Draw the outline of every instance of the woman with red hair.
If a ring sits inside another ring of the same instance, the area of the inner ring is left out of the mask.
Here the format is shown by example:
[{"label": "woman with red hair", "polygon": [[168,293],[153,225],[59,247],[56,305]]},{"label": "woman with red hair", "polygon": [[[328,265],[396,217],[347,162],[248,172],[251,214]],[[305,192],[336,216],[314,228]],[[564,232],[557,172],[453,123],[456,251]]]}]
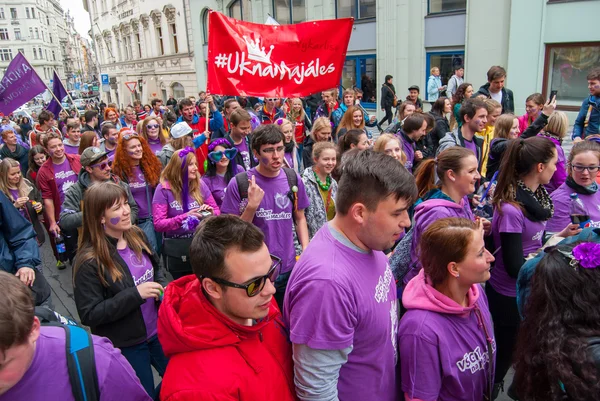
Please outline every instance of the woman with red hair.
[{"label": "woman with red hair", "polygon": [[112,168],[113,173],[129,184],[133,196],[139,208],[137,224],[145,233],[154,251],[159,253],[160,245],[160,237],[154,229],[152,214],[152,201],[155,189],[159,182],[162,166],[160,162],[144,138],[130,130],[126,133],[121,134],[117,144]]},{"label": "woman with red hair", "polygon": [[121,123],[119,118],[119,114],[115,108],[113,108],[107,107],[104,112],[104,120],[102,124],[107,123],[112,123],[118,129],[116,130],[121,130],[123,127]]}]

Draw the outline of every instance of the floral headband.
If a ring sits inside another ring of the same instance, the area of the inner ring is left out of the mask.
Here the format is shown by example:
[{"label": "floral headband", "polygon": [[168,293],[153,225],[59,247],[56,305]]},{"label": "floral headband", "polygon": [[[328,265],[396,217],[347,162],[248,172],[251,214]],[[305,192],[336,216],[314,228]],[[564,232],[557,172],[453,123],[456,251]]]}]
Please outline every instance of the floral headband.
[{"label": "floral headband", "polygon": [[588,269],[594,269],[600,265],[600,243],[586,242],[578,245],[570,252],[559,250],[559,252],[570,260],[569,265],[576,270],[580,267]]}]

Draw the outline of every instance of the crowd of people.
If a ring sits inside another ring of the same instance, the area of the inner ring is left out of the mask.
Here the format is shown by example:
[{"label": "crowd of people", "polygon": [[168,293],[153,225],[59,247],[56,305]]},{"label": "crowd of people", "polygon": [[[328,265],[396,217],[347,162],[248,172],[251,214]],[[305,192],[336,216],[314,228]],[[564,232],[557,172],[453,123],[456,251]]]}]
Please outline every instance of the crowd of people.
[{"label": "crowd of people", "polygon": [[[598,189],[600,161],[600,68],[591,70],[587,78],[590,93],[573,124],[574,146],[567,155],[561,145],[571,126],[566,114],[556,109],[556,101],[535,93],[526,98],[526,115],[514,116],[513,92],[505,88],[506,71],[497,65],[490,68],[487,81],[477,92],[464,79],[464,69],[458,65],[447,86],[442,85],[435,67],[426,87],[432,110],[424,113],[418,86],[410,86],[407,100],[399,101],[390,75],[385,79],[380,102],[386,118],[379,122],[361,106],[361,89],[325,90],[315,108],[311,98],[218,97],[205,92],[179,101],[154,99],[147,106],[137,101],[121,110],[112,103],[78,116],[41,111],[34,122],[3,120],[0,159],[0,294],[0,400],[58,399],[63,400],[303,400],[495,400],[502,391],[517,400],[588,400],[600,398],[600,318],[596,312],[600,279],[600,196]],[[50,286],[43,276],[39,247],[49,238],[57,269],[71,269],[77,318],[54,312]],[[365,127],[381,127],[389,125],[376,137]],[[515,371],[513,383],[503,383],[511,366]]]}]

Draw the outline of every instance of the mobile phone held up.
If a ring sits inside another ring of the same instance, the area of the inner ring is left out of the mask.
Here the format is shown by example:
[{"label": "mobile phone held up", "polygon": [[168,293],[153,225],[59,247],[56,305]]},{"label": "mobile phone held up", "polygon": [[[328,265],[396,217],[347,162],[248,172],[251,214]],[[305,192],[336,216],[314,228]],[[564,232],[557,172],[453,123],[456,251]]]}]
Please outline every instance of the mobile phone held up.
[{"label": "mobile phone held up", "polygon": [[551,101],[556,98],[558,91],[559,90],[553,90],[550,92],[549,101]]},{"label": "mobile phone held up", "polygon": [[203,210],[198,213],[203,217],[201,218],[205,218],[210,216],[213,214],[209,211],[207,210]]}]

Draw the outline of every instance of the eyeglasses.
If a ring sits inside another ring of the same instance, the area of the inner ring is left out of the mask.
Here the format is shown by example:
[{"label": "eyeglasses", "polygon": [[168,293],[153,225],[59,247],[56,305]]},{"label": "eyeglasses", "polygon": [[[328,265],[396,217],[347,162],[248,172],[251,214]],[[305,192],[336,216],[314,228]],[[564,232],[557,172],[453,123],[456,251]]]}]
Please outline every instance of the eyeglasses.
[{"label": "eyeglasses", "polygon": [[272,154],[276,152],[279,153],[283,152],[285,148],[283,147],[285,146],[279,146],[281,147],[273,148],[267,148],[262,150],[262,152],[269,154]]},{"label": "eyeglasses", "polygon": [[127,134],[122,136],[123,140],[127,141],[133,138],[139,138],[138,134],[136,133],[130,133],[132,134]]},{"label": "eyeglasses", "polygon": [[274,255],[270,255],[272,260],[272,265],[266,275],[258,277],[254,279],[247,284],[238,284],[234,283],[218,278],[209,278],[219,284],[224,285],[230,287],[241,289],[245,289],[248,297],[253,297],[259,294],[263,289],[267,279],[268,279],[273,283],[278,274],[278,268],[281,263],[281,259]]},{"label": "eyeglasses", "polygon": [[600,166],[586,166],[576,165],[572,165],[573,170],[577,172],[582,172],[585,170],[587,170],[590,174],[597,173],[600,167]]},{"label": "eyeglasses", "polygon": [[108,166],[108,168],[112,167],[113,162],[109,160],[110,161],[100,163],[98,164],[90,165],[89,167],[93,168],[98,167],[102,170],[106,170]]},{"label": "eyeglasses", "polygon": [[237,148],[229,148],[231,149],[227,149],[224,151],[214,151],[209,153],[208,155],[209,159],[215,163],[219,162],[224,156],[229,160],[233,160],[237,154],[238,152]]},{"label": "eyeglasses", "polygon": [[160,127],[158,124],[150,124],[146,126],[148,127],[146,128],[151,129],[156,129]]}]

